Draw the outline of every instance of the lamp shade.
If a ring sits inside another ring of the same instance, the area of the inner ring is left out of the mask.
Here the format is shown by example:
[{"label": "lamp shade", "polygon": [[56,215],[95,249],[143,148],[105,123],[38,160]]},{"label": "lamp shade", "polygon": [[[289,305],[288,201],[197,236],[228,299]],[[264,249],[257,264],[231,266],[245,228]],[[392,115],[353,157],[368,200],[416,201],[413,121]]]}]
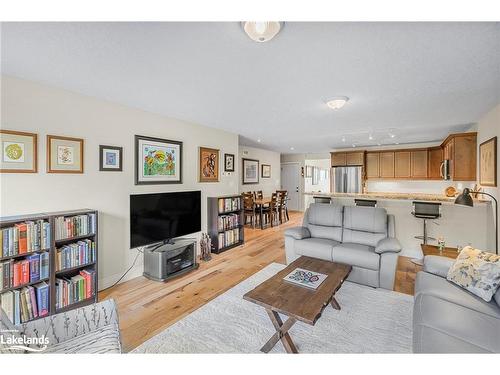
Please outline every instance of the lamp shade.
[{"label": "lamp shade", "polygon": [[473,200],[470,194],[470,189],[466,188],[464,188],[463,192],[458,196],[457,197],[454,203],[459,205],[463,205],[472,207],[473,205]]}]

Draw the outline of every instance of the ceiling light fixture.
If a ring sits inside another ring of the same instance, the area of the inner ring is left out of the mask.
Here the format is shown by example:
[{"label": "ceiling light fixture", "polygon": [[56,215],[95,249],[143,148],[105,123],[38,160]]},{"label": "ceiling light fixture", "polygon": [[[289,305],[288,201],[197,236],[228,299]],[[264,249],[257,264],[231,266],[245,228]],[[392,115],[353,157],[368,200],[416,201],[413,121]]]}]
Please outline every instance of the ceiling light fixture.
[{"label": "ceiling light fixture", "polygon": [[373,140],[374,138],[372,134],[369,134],[369,138],[368,136],[369,140]]},{"label": "ceiling light fixture", "polygon": [[294,149],[294,147],[289,147],[291,148],[289,149],[293,151]]},{"label": "ceiling light fixture", "polygon": [[348,97],[344,96],[341,96],[333,98],[326,103],[328,106],[329,107],[334,110],[338,110],[342,108],[347,102],[349,99]]},{"label": "ceiling light fixture", "polygon": [[257,142],[260,143],[261,143],[261,139],[257,139]]},{"label": "ceiling light fixture", "polygon": [[246,34],[253,40],[260,43],[269,41],[278,34],[283,25],[283,22],[250,22],[246,21],[248,22],[243,22],[243,28]]},{"label": "ceiling light fixture", "polygon": [[346,139],[344,135],[342,138],[342,142],[346,142]]},{"label": "ceiling light fixture", "polygon": [[352,147],[355,148],[357,146],[354,144],[352,144]]}]

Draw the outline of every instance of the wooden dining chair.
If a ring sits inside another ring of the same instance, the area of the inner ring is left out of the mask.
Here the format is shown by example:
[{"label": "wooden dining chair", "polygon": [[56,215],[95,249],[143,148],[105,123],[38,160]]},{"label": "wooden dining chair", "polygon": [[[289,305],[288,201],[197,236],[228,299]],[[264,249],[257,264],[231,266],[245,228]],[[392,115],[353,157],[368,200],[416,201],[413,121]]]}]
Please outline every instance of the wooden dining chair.
[{"label": "wooden dining chair", "polygon": [[245,226],[248,222],[248,218],[250,218],[250,223],[255,230],[256,223],[258,216],[256,212],[256,207],[254,201],[254,196],[252,192],[247,192],[249,193],[243,193],[244,211],[244,224]]},{"label": "wooden dining chair", "polygon": [[262,210],[264,219],[268,219],[267,220],[273,228],[274,224],[279,225],[279,209],[278,194],[276,193],[272,193],[272,196],[271,201],[268,205],[264,206]]},{"label": "wooden dining chair", "polygon": [[256,199],[263,199],[263,191],[261,190],[257,191],[256,190],[255,195]]},{"label": "wooden dining chair", "polygon": [[287,190],[277,190],[278,197],[279,217],[280,222],[283,223],[285,218],[287,222],[289,219],[288,209],[287,205],[288,199],[288,194]]}]

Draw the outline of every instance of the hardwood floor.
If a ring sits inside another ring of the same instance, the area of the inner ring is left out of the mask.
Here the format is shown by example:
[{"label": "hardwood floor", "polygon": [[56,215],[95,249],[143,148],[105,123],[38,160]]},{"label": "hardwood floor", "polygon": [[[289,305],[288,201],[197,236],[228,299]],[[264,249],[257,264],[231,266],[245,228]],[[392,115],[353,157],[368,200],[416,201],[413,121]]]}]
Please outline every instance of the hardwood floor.
[{"label": "hardwood floor", "polygon": [[[232,287],[273,262],[285,263],[284,242],[283,232],[286,228],[301,225],[303,214],[299,212],[290,212],[290,221],[280,226],[263,230],[249,228],[245,228],[245,244],[221,254],[213,254],[210,262],[202,262],[197,270],[165,283],[154,282],[143,277],[136,278],[99,293],[99,300],[114,298],[117,303],[124,351],[129,351]],[[413,295],[413,283],[417,269],[408,259],[400,256],[394,290]]]}]

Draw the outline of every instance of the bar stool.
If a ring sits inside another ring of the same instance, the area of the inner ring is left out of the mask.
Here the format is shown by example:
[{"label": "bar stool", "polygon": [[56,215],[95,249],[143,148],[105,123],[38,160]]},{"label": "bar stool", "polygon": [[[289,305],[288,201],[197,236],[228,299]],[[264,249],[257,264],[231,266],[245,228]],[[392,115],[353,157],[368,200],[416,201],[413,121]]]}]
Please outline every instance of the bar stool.
[{"label": "bar stool", "polygon": [[362,199],[354,199],[356,207],[357,206],[377,207],[377,202],[376,200]]},{"label": "bar stool", "polygon": [[414,201],[412,215],[418,218],[423,219],[423,235],[414,237],[418,239],[421,239],[423,244],[427,244],[429,240],[436,240],[436,239],[427,235],[427,220],[434,220],[441,217],[441,203],[431,202],[422,202]]},{"label": "bar stool", "polygon": [[331,203],[331,199],[330,197],[314,196],[313,195],[314,203],[324,203],[329,204]]}]

